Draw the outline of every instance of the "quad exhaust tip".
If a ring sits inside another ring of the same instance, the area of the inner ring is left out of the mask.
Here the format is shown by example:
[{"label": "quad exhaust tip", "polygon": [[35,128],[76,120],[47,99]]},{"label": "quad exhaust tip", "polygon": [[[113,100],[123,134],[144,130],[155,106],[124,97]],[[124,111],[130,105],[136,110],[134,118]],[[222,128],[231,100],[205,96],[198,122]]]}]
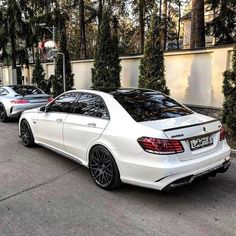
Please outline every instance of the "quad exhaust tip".
[{"label": "quad exhaust tip", "polygon": [[231,164],[229,160],[227,161],[226,161],[221,165],[217,167],[204,172],[197,175],[191,175],[177,180],[171,183],[165,187],[162,191],[169,192],[175,190],[181,189],[181,188],[189,185],[198,180],[210,177],[214,177],[218,174],[216,173],[225,173],[229,168]]}]

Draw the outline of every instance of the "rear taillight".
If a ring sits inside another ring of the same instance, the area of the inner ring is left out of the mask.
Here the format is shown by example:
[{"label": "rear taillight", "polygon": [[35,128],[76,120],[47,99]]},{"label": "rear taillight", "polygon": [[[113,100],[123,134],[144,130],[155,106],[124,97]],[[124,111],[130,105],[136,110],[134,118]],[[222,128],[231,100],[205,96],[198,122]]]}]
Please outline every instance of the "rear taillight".
[{"label": "rear taillight", "polygon": [[161,139],[145,137],[142,137],[137,140],[140,145],[146,152],[163,155],[168,154],[173,154],[180,153],[184,152],[184,149],[180,141],[178,140],[165,139]]},{"label": "rear taillight", "polygon": [[30,102],[27,100],[21,99],[17,99],[15,100],[11,100],[11,103],[14,104],[26,104]]},{"label": "rear taillight", "polygon": [[225,135],[225,129],[222,127],[220,130],[220,141],[222,141],[226,138]]},{"label": "rear taillight", "polygon": [[49,102],[53,101],[53,98],[49,97],[48,99],[48,103]]}]

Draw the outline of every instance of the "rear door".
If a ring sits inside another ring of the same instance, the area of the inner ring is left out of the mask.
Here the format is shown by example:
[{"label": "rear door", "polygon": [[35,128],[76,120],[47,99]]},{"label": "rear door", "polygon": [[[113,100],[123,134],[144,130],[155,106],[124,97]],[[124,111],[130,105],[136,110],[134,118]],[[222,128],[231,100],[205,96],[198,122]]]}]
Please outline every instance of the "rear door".
[{"label": "rear door", "polygon": [[65,150],[70,154],[84,161],[86,160],[86,154],[88,146],[95,140],[99,138],[109,122],[109,116],[107,108],[103,100],[100,96],[91,93],[81,93],[78,100],[74,105],[73,112],[67,116],[64,125],[63,133],[64,139]]}]

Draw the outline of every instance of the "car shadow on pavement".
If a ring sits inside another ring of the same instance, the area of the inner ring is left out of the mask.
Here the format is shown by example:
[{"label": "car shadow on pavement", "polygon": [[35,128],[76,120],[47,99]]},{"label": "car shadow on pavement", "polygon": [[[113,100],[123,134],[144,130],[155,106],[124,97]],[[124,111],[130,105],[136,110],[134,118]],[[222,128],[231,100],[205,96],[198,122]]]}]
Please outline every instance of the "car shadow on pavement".
[{"label": "car shadow on pavement", "polygon": [[[192,204],[194,200],[194,202],[200,202],[203,204],[211,204],[219,202],[224,202],[236,195],[236,180],[235,175],[231,168],[226,174],[220,174],[215,177],[211,177],[207,180],[200,180],[188,186],[177,191],[169,192],[165,192],[128,185],[124,185],[119,189],[115,191],[118,195],[126,195],[125,198],[129,196],[134,200],[135,199],[139,201],[141,199],[147,203],[151,201],[152,203],[160,201],[169,205],[174,204],[177,202],[181,202],[185,204]],[[233,173],[235,178],[232,178]]]}]

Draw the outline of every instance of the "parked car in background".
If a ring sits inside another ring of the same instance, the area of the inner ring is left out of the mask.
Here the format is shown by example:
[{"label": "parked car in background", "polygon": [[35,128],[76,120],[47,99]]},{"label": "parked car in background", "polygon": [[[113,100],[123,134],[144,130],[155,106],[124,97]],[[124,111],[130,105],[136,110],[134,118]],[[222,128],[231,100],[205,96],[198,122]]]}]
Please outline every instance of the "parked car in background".
[{"label": "parked car in background", "polygon": [[112,189],[118,187],[122,182],[160,190],[170,190],[187,185],[202,177],[214,176],[218,173],[226,172],[230,165],[230,149],[225,139],[225,132],[219,120],[196,113],[160,92],[142,89],[112,89],[105,92],[88,90],[69,91],[61,95],[44,107],[24,112],[21,117],[19,125],[19,134],[25,146],[29,147],[35,143],[46,147],[74,160],[90,169],[91,176],[97,185],[104,189]]},{"label": "parked car in background", "polygon": [[14,85],[10,86],[0,87],[0,120],[1,122],[5,122],[10,118],[19,117],[23,111],[45,105],[52,100],[49,95],[45,93],[41,90],[38,88],[34,86],[22,85]]}]

